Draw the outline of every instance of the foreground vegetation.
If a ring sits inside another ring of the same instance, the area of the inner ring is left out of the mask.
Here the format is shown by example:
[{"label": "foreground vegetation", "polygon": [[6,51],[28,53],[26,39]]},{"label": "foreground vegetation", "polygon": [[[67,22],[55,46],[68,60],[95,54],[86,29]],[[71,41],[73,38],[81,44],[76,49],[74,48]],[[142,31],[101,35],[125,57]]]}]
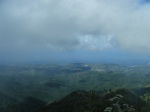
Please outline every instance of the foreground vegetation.
[{"label": "foreground vegetation", "polygon": [[118,90],[109,91],[103,94],[99,94],[99,93],[95,91],[91,91],[87,92],[82,90],[83,91],[77,91],[73,92],[65,97],[59,101],[48,104],[42,107],[35,111],[36,112],[102,112],[106,110],[107,109],[112,112],[149,112],[150,110],[150,105],[147,103],[142,99],[130,91],[125,89],[116,89]]}]

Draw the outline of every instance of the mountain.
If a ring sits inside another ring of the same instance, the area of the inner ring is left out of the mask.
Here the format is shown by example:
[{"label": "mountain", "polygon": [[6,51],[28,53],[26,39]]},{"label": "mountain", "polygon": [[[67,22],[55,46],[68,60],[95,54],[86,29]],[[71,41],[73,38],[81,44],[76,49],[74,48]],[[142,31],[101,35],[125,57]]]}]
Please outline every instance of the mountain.
[{"label": "mountain", "polygon": [[20,102],[17,100],[1,92],[0,93],[0,111],[3,112],[13,112],[16,105],[18,105]]},{"label": "mountain", "polygon": [[[49,104],[46,105],[35,111],[36,112],[84,112],[85,110],[94,111],[98,110],[101,111],[105,108],[103,104],[101,103],[103,102],[107,102],[104,104],[106,104],[109,102],[104,100],[106,99],[104,99],[98,95],[95,91],[85,92],[87,91],[76,91],[74,92],[73,92],[68,95],[59,101]],[[99,108],[100,107],[102,108]]]},{"label": "mountain", "polygon": [[0,92],[0,112],[31,112],[31,111],[36,109],[40,107],[41,106],[45,105],[46,104],[45,102],[35,98],[29,97],[25,98],[23,101],[19,101],[5,94]]},{"label": "mountain", "polygon": [[143,100],[141,98],[130,91],[125,89],[120,89],[116,90],[110,90],[103,94],[99,94],[98,92],[94,91],[88,91],[90,92],[84,91],[76,91],[71,93],[59,101],[48,104],[42,107],[35,111],[33,112],[102,112],[107,109],[113,110],[113,112],[120,112],[124,111],[125,112],[127,111],[136,112],[134,111],[143,112],[143,109],[147,108],[146,102]]},{"label": "mountain", "polygon": [[[135,93],[147,102],[149,102],[150,96],[150,88],[149,90],[150,84],[150,65],[126,66],[111,64],[91,64],[77,63],[62,65],[53,65],[49,64],[41,65],[18,65],[0,66],[0,110],[3,110],[3,112],[8,112],[7,110],[9,109],[9,112],[13,112],[13,111],[18,112],[29,112],[38,108],[44,105],[48,102],[61,101],[62,97],[63,98],[74,91],[81,90],[86,90],[82,93],[89,94],[89,92],[85,92],[92,90],[99,91],[99,93],[103,93],[104,90],[108,90],[120,88],[124,88],[132,90],[133,88]],[[104,105],[99,105],[101,101],[105,100],[104,96],[98,95],[101,99],[98,105],[102,106]],[[73,102],[77,102],[74,99]],[[80,99],[79,102],[83,102]],[[108,97],[106,101],[107,103]],[[88,97],[85,98],[88,99]],[[88,104],[91,105],[93,104]]]}]

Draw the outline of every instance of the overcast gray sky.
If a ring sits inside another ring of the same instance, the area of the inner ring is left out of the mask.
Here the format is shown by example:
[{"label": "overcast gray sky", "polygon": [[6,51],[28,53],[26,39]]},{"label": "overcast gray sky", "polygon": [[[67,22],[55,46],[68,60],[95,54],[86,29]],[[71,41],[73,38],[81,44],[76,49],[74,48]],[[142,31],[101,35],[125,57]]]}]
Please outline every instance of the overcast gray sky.
[{"label": "overcast gray sky", "polygon": [[150,52],[150,5],[149,0],[23,0],[1,0],[0,3],[0,61],[3,62],[8,61],[12,62],[41,61],[46,62],[46,61],[54,63],[57,62],[107,62],[114,62],[118,59],[122,60],[122,62],[133,59],[138,60],[150,60],[149,56]]}]

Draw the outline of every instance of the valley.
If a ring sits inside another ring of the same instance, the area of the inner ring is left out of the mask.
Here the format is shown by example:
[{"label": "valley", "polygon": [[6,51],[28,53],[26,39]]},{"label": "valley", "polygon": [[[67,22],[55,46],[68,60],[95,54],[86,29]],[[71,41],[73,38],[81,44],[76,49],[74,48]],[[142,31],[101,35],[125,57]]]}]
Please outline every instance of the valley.
[{"label": "valley", "polygon": [[[28,112],[38,108],[43,105],[49,103],[56,101],[58,101],[67,95],[75,91],[80,90],[90,91],[92,90],[96,91],[101,94],[102,94],[108,90],[113,90],[123,88],[133,91],[141,97],[146,100],[149,96],[150,88],[150,65],[125,66],[113,64],[92,64],[76,63],[71,64],[61,65],[53,65],[49,64],[41,65],[18,65],[0,66],[0,93],[3,100],[1,100],[0,108],[6,108],[9,106],[13,108],[20,107],[25,108],[24,105],[26,102],[31,109],[28,110],[24,109],[24,112]],[[17,106],[21,104],[23,106]],[[3,111],[6,112],[8,111]],[[9,111],[12,112],[14,111]]]}]

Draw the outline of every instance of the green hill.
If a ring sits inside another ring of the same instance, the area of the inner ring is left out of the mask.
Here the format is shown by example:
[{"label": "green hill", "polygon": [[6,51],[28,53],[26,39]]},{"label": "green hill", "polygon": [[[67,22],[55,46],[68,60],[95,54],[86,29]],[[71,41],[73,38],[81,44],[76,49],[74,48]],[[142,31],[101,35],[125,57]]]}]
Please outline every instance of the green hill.
[{"label": "green hill", "polygon": [[90,92],[84,91],[76,91],[71,93],[59,101],[48,104],[42,107],[35,111],[33,112],[102,112],[106,109],[108,108],[112,109],[113,112],[119,112],[119,110],[124,112],[125,111],[138,112],[143,112],[143,109],[148,108],[145,106],[147,106],[146,102],[132,92],[125,89],[117,89],[119,90],[109,91],[103,94],[99,94],[95,91],[88,91]]}]

